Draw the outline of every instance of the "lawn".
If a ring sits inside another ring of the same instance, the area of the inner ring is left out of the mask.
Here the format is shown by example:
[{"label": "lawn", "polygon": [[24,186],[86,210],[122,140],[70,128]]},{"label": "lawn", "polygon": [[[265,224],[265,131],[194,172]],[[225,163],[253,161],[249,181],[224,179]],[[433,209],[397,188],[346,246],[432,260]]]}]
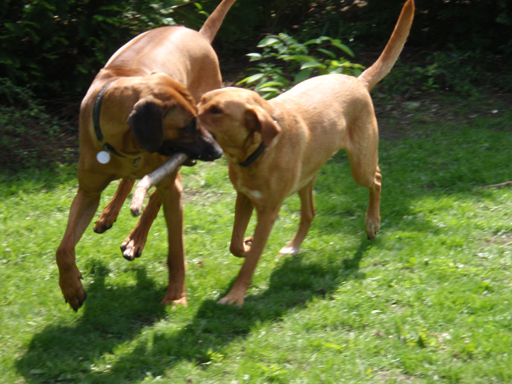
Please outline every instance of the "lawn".
[{"label": "lawn", "polygon": [[[188,265],[187,286],[189,306],[175,309],[159,306],[167,283],[166,259],[166,230],[161,213],[153,225],[142,257],[132,262],[124,260],[118,247],[135,223],[126,204],[113,228],[103,235],[94,234],[91,224],[77,247],[77,260],[89,298],[77,314],[66,305],[59,288],[55,252],[65,229],[69,207],[77,187],[74,166],[28,171],[14,175],[0,174],[0,383],[475,383],[512,383],[512,188],[481,188],[486,185],[512,180],[512,111],[483,106],[475,113],[471,104],[444,106],[428,102],[397,104],[400,114],[380,113],[381,126],[380,163],[383,175],[382,228],[376,239],[367,241],[363,222],[369,193],[352,181],[346,154],[338,153],[321,169],[315,189],[317,215],[298,257],[275,257],[280,248],[294,235],[298,225],[300,203],[294,195],[283,206],[242,309],[215,304],[232,285],[242,263],[227,250],[232,226],[235,193],[227,177],[226,160],[184,169],[186,246]],[[101,209],[116,189],[112,184],[103,195]]]}]

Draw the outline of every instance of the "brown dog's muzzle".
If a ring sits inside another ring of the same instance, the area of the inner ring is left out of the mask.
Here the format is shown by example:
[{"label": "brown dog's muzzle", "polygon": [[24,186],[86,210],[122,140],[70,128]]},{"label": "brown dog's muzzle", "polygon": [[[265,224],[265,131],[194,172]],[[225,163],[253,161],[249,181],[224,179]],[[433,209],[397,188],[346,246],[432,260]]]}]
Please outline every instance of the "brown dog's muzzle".
[{"label": "brown dog's muzzle", "polygon": [[195,118],[189,124],[179,130],[183,133],[182,138],[164,141],[158,152],[163,155],[169,156],[177,152],[182,152],[192,159],[195,159],[203,161],[213,161],[221,157],[223,152],[220,146],[214,139],[210,133],[203,129],[198,129]]}]

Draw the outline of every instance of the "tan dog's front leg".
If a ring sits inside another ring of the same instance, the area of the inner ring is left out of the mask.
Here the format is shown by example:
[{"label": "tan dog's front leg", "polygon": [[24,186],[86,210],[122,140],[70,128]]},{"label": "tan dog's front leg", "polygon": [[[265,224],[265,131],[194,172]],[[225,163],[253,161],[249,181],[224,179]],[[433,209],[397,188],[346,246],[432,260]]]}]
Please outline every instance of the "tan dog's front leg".
[{"label": "tan dog's front leg", "polygon": [[95,224],[94,231],[99,234],[103,233],[112,227],[118,216],[124,202],[128,196],[136,180],[122,179],[114,195],[108,204],[106,205]]},{"label": "tan dog's front leg", "polygon": [[137,257],[140,257],[146,243],[148,234],[152,224],[156,217],[162,204],[162,200],[159,192],[155,190],[151,194],[147,205],[138,223],[121,245],[121,250],[125,259],[132,261]]},{"label": "tan dog's front leg", "polygon": [[169,283],[162,304],[169,305],[170,303],[179,304],[186,306],[187,304],[185,283],[186,267],[184,239],[182,192],[181,178],[177,171],[168,178],[159,183],[157,187],[162,199],[166,223],[168,230],[168,242],[169,246],[167,263],[169,271]]},{"label": "tan dog's front leg", "polygon": [[254,234],[252,244],[249,251],[245,255],[245,259],[234,285],[228,294],[224,298],[220,299],[218,303],[223,304],[231,304],[239,306],[243,306],[245,293],[250,285],[254,272],[266,244],[274,223],[278,215],[279,207],[272,209],[265,208],[261,210],[258,210],[258,222]]},{"label": "tan dog's front leg", "polygon": [[231,241],[230,247],[230,251],[234,256],[241,257],[245,257],[247,252],[250,250],[253,238],[250,237],[244,240],[245,233],[251,217],[254,207],[252,203],[248,197],[242,193],[238,192],[237,195],[235,207],[235,216]]}]

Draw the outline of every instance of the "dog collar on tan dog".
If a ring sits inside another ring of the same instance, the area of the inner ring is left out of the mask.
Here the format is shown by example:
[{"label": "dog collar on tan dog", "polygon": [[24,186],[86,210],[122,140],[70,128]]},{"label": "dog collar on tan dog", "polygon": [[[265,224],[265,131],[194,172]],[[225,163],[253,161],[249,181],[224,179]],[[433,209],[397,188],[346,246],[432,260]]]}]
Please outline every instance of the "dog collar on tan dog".
[{"label": "dog collar on tan dog", "polygon": [[255,152],[253,152],[244,162],[237,164],[243,167],[247,167],[253,163],[263,152],[266,148],[262,142],[258,148],[257,148]]}]

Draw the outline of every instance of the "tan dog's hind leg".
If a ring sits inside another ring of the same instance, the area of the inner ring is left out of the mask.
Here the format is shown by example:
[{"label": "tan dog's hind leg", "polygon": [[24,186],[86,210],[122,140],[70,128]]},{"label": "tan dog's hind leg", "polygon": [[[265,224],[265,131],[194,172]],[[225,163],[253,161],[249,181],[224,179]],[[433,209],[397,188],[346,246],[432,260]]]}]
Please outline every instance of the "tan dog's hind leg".
[{"label": "tan dog's hind leg", "polygon": [[228,294],[223,298],[219,300],[218,304],[231,304],[239,306],[243,306],[245,293],[250,285],[255,270],[269,236],[274,223],[278,215],[280,205],[272,208],[265,207],[258,211],[258,222],[254,234],[252,244],[249,251],[245,255],[245,260],[234,285]]},{"label": "tan dog's hind leg", "polygon": [[[81,274],[76,265],[75,251],[75,247],[97,210],[99,203],[101,193],[111,180],[106,179],[98,183],[97,174],[93,177],[89,174],[90,178],[84,177],[79,177],[79,188],[71,206],[67,225],[65,233],[61,243],[56,253],[56,259],[59,270],[59,284],[65,299],[76,312],[81,307],[87,296],[87,295],[80,282]],[[84,180],[95,180],[95,186],[88,188],[85,184]]]},{"label": "tan dog's hind leg", "polygon": [[140,257],[146,243],[149,231],[153,222],[157,216],[160,208],[162,204],[162,200],[158,191],[154,190],[151,194],[147,205],[138,223],[121,245],[121,250],[125,259],[132,261],[137,257]]},{"label": "tan dog's hind leg", "polygon": [[254,208],[252,203],[248,197],[242,193],[238,192],[237,195],[235,207],[235,216],[231,241],[230,247],[230,251],[234,256],[241,257],[245,257],[247,252],[250,250],[253,238],[249,237],[244,240],[245,233],[251,217]]},{"label": "tan dog's hind leg", "polygon": [[366,215],[366,227],[367,235],[369,239],[374,238],[380,228],[380,210],[381,188],[381,183],[382,177],[380,173],[376,171],[374,181],[370,189],[370,193],[369,204],[368,209]]},{"label": "tan dog's hind leg", "polygon": [[359,145],[355,151],[350,145],[347,149],[351,170],[351,174],[358,185],[369,188],[370,194],[369,204],[366,216],[366,223],[365,223],[367,235],[369,239],[374,238],[380,228],[380,209],[381,183],[382,177],[379,172],[378,163],[378,139],[377,134],[373,135],[369,134],[366,138],[364,145]]},{"label": "tan dog's hind leg", "polygon": [[302,243],[308,232],[316,212],[315,212],[313,192],[316,175],[307,185],[297,192],[301,201],[301,216],[299,228],[293,240],[279,252],[282,255],[288,254],[291,255],[298,255]]},{"label": "tan dog's hind leg", "polygon": [[184,240],[182,193],[181,176],[176,171],[171,176],[165,179],[156,186],[162,199],[166,223],[167,222],[169,251],[168,256],[167,263],[169,271],[169,283],[162,304],[167,305],[172,304],[180,304],[186,306],[187,302],[185,284],[186,266]]},{"label": "tan dog's hind leg", "polygon": [[103,210],[95,224],[93,231],[100,234],[103,233],[112,227],[114,222],[116,221],[120,211],[134,184],[136,180],[122,179],[113,197]]}]

